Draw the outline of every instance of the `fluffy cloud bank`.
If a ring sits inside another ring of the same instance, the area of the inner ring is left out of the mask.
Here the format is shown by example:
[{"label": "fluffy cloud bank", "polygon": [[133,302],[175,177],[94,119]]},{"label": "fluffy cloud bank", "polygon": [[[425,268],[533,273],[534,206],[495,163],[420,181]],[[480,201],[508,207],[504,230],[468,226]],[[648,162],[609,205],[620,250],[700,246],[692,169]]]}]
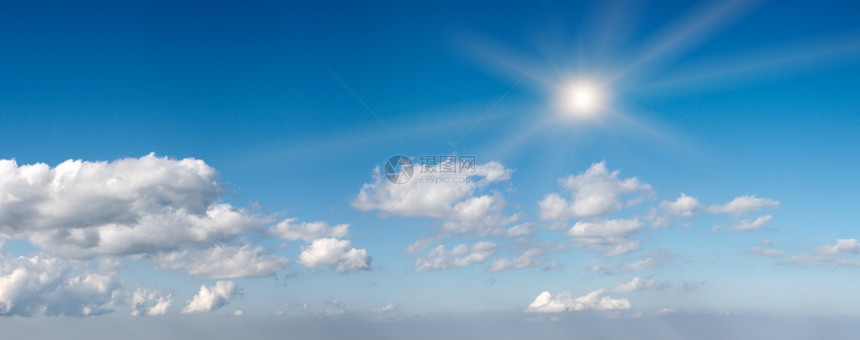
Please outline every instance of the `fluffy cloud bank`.
[{"label": "fluffy cloud bank", "polygon": [[194,313],[209,312],[220,308],[229,304],[229,300],[238,295],[238,288],[235,282],[231,281],[217,281],[215,285],[211,287],[202,284],[199,291],[187,304],[182,311],[182,313]]},{"label": "fluffy cloud bank", "polygon": [[19,257],[15,259],[0,259],[0,314],[5,316],[14,315],[30,316],[41,315],[90,316],[112,312],[120,297],[120,284],[113,275],[86,272],[81,274],[73,274],[73,267],[62,260],[41,255],[30,257]]},{"label": "fluffy cloud bank", "polygon": [[200,160],[189,158],[179,160],[157,157],[152,154],[138,158],[129,158],[106,162],[68,160],[53,168],[43,163],[19,166],[14,160],[0,160],[0,232],[13,237],[28,237],[31,243],[58,256],[77,258],[90,258],[100,255],[152,254],[180,249],[193,245],[206,245],[230,239],[241,233],[255,230],[266,221],[230,205],[219,202],[224,188],[216,181],[217,171]]},{"label": "fluffy cloud bank", "polygon": [[804,254],[791,256],[785,259],[786,262],[795,264],[806,265],[820,265],[833,266],[860,267],[860,260],[855,256],[860,255],[860,242],[856,239],[837,239],[836,243],[832,245],[827,245],[816,248],[815,252],[811,254]]},{"label": "fluffy cloud bank", "polygon": [[425,256],[415,259],[415,271],[430,271],[465,267],[473,264],[482,263],[491,257],[495,255],[496,244],[491,242],[481,241],[472,245],[462,244],[456,246],[450,250],[446,249],[444,245],[440,245],[432,249]]},{"label": "fluffy cloud bank", "polygon": [[574,244],[581,247],[601,252],[608,256],[616,256],[626,254],[641,249],[641,242],[636,240],[631,239],[631,235],[644,227],[643,223],[637,219],[616,219],[612,220],[578,221],[572,228],[568,230],[567,235],[571,236]]},{"label": "fluffy cloud bank", "polygon": [[292,241],[298,240],[309,241],[326,236],[340,238],[344,237],[348,234],[349,224],[342,224],[330,227],[326,222],[319,221],[295,223],[297,218],[289,218],[275,225],[267,231],[269,235],[279,238]]},{"label": "fluffy cloud bank", "polygon": [[[570,191],[570,200],[563,198],[560,194],[553,193],[546,196],[539,204],[540,211],[539,216],[541,220],[552,221],[566,221],[574,218],[606,216],[624,207],[638,203],[653,194],[653,190],[649,184],[641,182],[636,177],[623,179],[619,178],[620,171],[616,170],[611,172],[607,169],[605,162],[593,163],[585,172],[578,175],[571,175],[558,181],[564,191]],[[622,202],[623,197],[633,195],[631,199]]]},{"label": "fluffy cloud bank", "polygon": [[265,277],[273,274],[287,266],[289,262],[287,259],[267,253],[263,248],[246,245],[240,247],[221,245],[217,245],[206,250],[186,250],[157,256],[155,260],[161,269],[182,270],[197,278],[220,279]]},{"label": "fluffy cloud bank", "polygon": [[160,292],[147,288],[139,288],[132,294],[131,304],[132,311],[130,315],[135,317],[144,315],[149,316],[164,315],[172,305],[173,302],[171,294]]},{"label": "fluffy cloud bank", "polygon": [[554,313],[572,311],[584,311],[591,310],[600,311],[623,310],[629,309],[631,305],[629,300],[602,295],[607,291],[604,289],[599,289],[579,297],[573,298],[571,294],[567,292],[563,292],[555,296],[546,291],[539,294],[531,304],[527,307],[526,312],[537,313]]},{"label": "fluffy cloud bank", "polygon": [[379,168],[374,169],[373,182],[364,184],[351,204],[355,208],[362,211],[378,211],[386,215],[393,215],[405,217],[426,217],[439,220],[444,231],[459,233],[474,232],[482,235],[506,233],[504,227],[520,218],[516,215],[506,215],[504,211],[507,203],[499,193],[495,192],[480,194],[479,189],[485,188],[491,183],[507,181],[513,171],[496,162],[490,162],[484,164],[476,165],[474,173],[432,173],[433,178],[442,178],[436,182],[426,182],[421,176],[426,175],[418,173],[408,182],[401,184],[391,183],[381,175]]},{"label": "fluffy cloud bank", "polygon": [[357,270],[366,270],[370,269],[371,258],[367,253],[366,249],[359,249],[352,247],[351,241],[332,238],[322,238],[313,241],[308,247],[302,247],[302,251],[299,257],[299,263],[306,267],[327,266],[333,267],[337,273],[345,273]]}]

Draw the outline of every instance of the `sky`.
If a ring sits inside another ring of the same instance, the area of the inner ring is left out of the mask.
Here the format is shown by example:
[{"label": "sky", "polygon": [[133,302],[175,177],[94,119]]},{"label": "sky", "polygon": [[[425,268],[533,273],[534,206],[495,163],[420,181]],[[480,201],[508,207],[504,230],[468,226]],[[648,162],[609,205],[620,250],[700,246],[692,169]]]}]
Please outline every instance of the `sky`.
[{"label": "sky", "polygon": [[108,338],[120,329],[145,337],[273,337],[471,338],[488,335],[503,338],[576,334],[584,338],[779,338],[842,337],[857,331],[860,269],[858,222],[860,94],[860,5],[838,1],[755,1],[711,1],[297,2],[88,1],[0,2],[0,326],[18,336]]}]

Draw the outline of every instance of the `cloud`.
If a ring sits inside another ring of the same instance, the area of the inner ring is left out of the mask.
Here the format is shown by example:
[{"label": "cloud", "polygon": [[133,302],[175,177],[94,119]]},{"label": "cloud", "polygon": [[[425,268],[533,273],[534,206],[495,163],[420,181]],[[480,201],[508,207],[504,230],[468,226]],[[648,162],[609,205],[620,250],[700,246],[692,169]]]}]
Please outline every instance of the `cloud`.
[{"label": "cloud", "polygon": [[746,195],[737,197],[730,202],[722,205],[713,205],[708,208],[708,211],[712,213],[724,213],[736,215],[742,215],[768,207],[778,207],[780,202],[769,198],[759,198],[754,195]]},{"label": "cloud", "polygon": [[818,248],[818,252],[822,254],[831,255],[856,254],[860,254],[860,243],[855,239],[838,239],[836,243],[837,244],[825,246]]},{"label": "cloud", "polygon": [[542,261],[535,260],[534,257],[540,254],[542,250],[535,248],[525,250],[519,257],[513,259],[501,258],[494,261],[488,271],[491,272],[496,272],[506,270],[528,268],[535,267],[541,265]]},{"label": "cloud", "polygon": [[526,312],[535,313],[554,313],[572,311],[581,311],[594,310],[599,311],[622,310],[629,309],[631,305],[629,300],[602,295],[607,291],[604,289],[598,289],[580,297],[572,298],[571,294],[567,292],[563,292],[554,297],[549,292],[545,291],[539,294],[533,302],[527,307]]},{"label": "cloud", "polygon": [[505,236],[511,237],[515,237],[526,236],[532,234],[536,231],[534,225],[530,223],[523,223],[511,227],[506,230]]},{"label": "cloud", "polygon": [[654,280],[644,279],[639,277],[635,277],[630,280],[620,283],[615,289],[615,291],[624,292],[632,292],[657,286],[658,282]]},{"label": "cloud", "polygon": [[767,248],[766,248],[759,246],[750,249],[750,251],[754,254],[762,256],[777,257],[781,256],[785,254],[785,251],[779,249]]},{"label": "cloud", "polygon": [[645,270],[662,266],[670,261],[672,257],[672,255],[660,250],[656,251],[653,251],[643,255],[640,260],[634,262],[629,264],[601,263],[592,262],[587,268],[591,271],[608,275],[616,274],[616,271],[627,272],[632,272]]},{"label": "cloud", "polygon": [[395,303],[391,302],[380,308],[376,308],[372,309],[372,313],[378,315],[384,314],[394,310],[397,307]]},{"label": "cloud", "polygon": [[211,287],[202,284],[199,291],[187,304],[182,311],[182,313],[194,313],[209,312],[220,308],[229,304],[229,300],[238,295],[238,288],[235,282],[231,281],[217,281],[215,285]]},{"label": "cloud", "polygon": [[0,315],[8,316],[13,315],[30,316],[43,315],[86,316],[97,315],[112,312],[120,293],[120,284],[113,275],[98,273],[85,272],[77,275],[73,274],[75,268],[62,260],[42,255],[38,255],[31,257],[19,257],[15,259],[0,259]]},{"label": "cloud", "polygon": [[771,245],[772,245],[772,241],[769,237],[763,240],[761,245],[751,248],[749,251],[756,255],[763,256],[774,257],[778,257],[784,255],[785,251],[778,249],[770,248],[766,248]]},{"label": "cloud", "polygon": [[153,259],[162,269],[181,270],[186,272],[197,278],[218,279],[248,278],[269,276],[286,267],[289,261],[285,258],[267,253],[263,248],[244,245],[240,247],[221,245],[217,245],[206,250],[186,250],[158,256]]},{"label": "cloud", "polygon": [[151,154],[138,158],[129,158],[106,162],[68,160],[53,168],[43,163],[19,166],[14,160],[0,160],[0,232],[16,238],[27,237],[31,243],[56,255],[75,258],[90,258],[101,255],[151,254],[185,248],[191,245],[206,245],[230,239],[239,234],[257,229],[265,221],[231,205],[219,202],[224,187],[216,181],[217,171],[200,160],[189,158],[178,160],[160,158]]},{"label": "cloud", "polygon": [[297,240],[302,240],[307,242],[322,237],[329,237],[342,238],[348,235],[349,224],[341,224],[331,227],[325,222],[319,221],[311,222],[293,223],[298,219],[294,218],[291,218],[283,220],[266,231],[271,236],[292,241]]},{"label": "cloud", "polygon": [[738,231],[747,231],[759,229],[763,227],[773,219],[771,215],[758,216],[755,220],[747,219],[743,219],[734,224],[731,228],[731,230]]},{"label": "cloud", "polygon": [[702,206],[696,198],[681,193],[681,196],[673,202],[665,201],[661,202],[660,207],[662,209],[668,213],[673,215],[688,218],[693,216],[702,210]]},{"label": "cloud", "polygon": [[[578,175],[571,175],[564,179],[560,179],[559,183],[563,189],[571,192],[572,203],[554,193],[548,195],[539,202],[539,218],[543,220],[560,221],[583,217],[597,217],[606,216],[624,207],[636,204],[653,194],[653,190],[649,184],[641,182],[636,177],[623,179],[618,178],[620,171],[616,170],[611,172],[607,169],[604,162],[593,163],[590,168]],[[620,198],[625,195],[635,195],[635,197],[623,203]]]},{"label": "cloud", "polygon": [[136,316],[134,317],[145,315],[150,316],[164,315],[173,303],[171,294],[162,292],[159,292],[149,288],[137,288],[133,294],[131,300],[131,316]]},{"label": "cloud", "polygon": [[443,230],[456,233],[474,232],[481,235],[505,233],[504,226],[513,223],[519,219],[518,215],[506,215],[504,211],[507,203],[500,193],[494,192],[479,194],[479,189],[484,189],[491,183],[507,181],[513,171],[495,161],[475,166],[475,173],[433,173],[432,177],[443,179],[439,181],[425,181],[426,174],[417,174],[407,183],[395,184],[388,181],[380,173],[379,167],[374,170],[373,182],[364,184],[351,204],[355,208],[362,211],[376,210],[384,214],[405,217],[427,217],[439,220]]},{"label": "cloud", "polygon": [[473,264],[482,263],[494,255],[495,253],[496,244],[488,241],[480,241],[470,246],[466,244],[461,244],[448,251],[443,244],[434,248],[423,257],[415,259],[415,271],[428,271],[448,269],[465,267]]},{"label": "cloud", "polygon": [[804,265],[820,265],[833,266],[856,267],[860,267],[860,260],[853,259],[846,257],[860,255],[860,243],[855,239],[837,239],[836,243],[832,245],[819,246],[813,254],[804,254],[791,256],[784,260],[789,263]]},{"label": "cloud", "polygon": [[404,253],[412,255],[420,252],[428,248],[434,244],[434,240],[428,239],[419,239],[409,244],[403,251]]},{"label": "cloud", "polygon": [[309,247],[302,247],[302,251],[299,257],[299,263],[306,267],[315,267],[320,265],[334,267],[337,273],[345,273],[356,270],[366,270],[370,269],[371,257],[367,255],[366,249],[361,249],[353,248],[350,241],[331,238],[322,238],[313,241]]},{"label": "cloud", "polygon": [[614,219],[612,220],[578,221],[566,234],[572,237],[572,241],[575,245],[592,250],[601,252],[608,256],[614,256],[626,254],[641,249],[641,242],[631,239],[630,236],[644,227],[643,223],[637,219]]}]

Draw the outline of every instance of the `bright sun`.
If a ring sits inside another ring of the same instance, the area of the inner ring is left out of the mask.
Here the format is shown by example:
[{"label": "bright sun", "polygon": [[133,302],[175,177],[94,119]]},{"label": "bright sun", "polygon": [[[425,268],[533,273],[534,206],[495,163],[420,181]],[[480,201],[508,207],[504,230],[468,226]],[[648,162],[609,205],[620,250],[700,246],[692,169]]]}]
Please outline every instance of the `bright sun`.
[{"label": "bright sun", "polygon": [[560,94],[560,100],[564,110],[565,111],[578,117],[590,117],[602,111],[605,100],[605,95],[600,87],[588,82],[577,82],[564,87]]}]

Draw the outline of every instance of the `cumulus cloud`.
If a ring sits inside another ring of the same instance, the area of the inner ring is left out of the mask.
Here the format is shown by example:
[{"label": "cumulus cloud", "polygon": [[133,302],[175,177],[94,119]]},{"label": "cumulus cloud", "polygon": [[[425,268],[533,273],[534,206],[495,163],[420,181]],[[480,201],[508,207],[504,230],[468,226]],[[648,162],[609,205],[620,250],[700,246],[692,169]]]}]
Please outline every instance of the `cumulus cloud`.
[{"label": "cumulus cloud", "polygon": [[42,163],[20,166],[13,160],[0,160],[0,232],[15,237],[28,237],[31,243],[54,254],[66,257],[89,258],[100,255],[150,254],[181,249],[191,245],[204,245],[229,239],[241,233],[256,229],[265,221],[231,205],[219,202],[224,187],[216,181],[216,170],[200,160],[189,158],[178,160],[157,157],[151,154],[138,158],[129,158],[106,162],[68,160],[52,168]]},{"label": "cumulus cloud", "polygon": [[151,316],[164,315],[171,306],[173,302],[171,294],[163,292],[156,291],[150,288],[137,288],[132,295],[131,302],[131,316],[143,316],[141,315]]},{"label": "cumulus cloud", "polygon": [[221,245],[217,245],[205,250],[185,250],[157,256],[153,259],[162,269],[181,270],[186,272],[197,278],[222,279],[264,277],[269,276],[286,267],[289,261],[285,258],[267,253],[263,248],[244,245],[240,247]]},{"label": "cumulus cloud", "polygon": [[366,249],[361,249],[353,248],[351,242],[347,240],[341,240],[333,238],[322,238],[313,241],[309,247],[302,247],[302,251],[299,257],[299,263],[306,267],[327,266],[333,267],[337,273],[345,273],[357,270],[370,270],[371,258],[367,253]]},{"label": "cumulus cloud", "polygon": [[827,245],[816,248],[815,252],[811,254],[804,254],[791,256],[784,260],[789,263],[804,265],[820,265],[833,266],[860,267],[860,260],[851,258],[850,256],[860,255],[860,243],[855,239],[837,239],[836,243],[832,245]]},{"label": "cumulus cloud", "polygon": [[641,242],[631,239],[631,235],[644,227],[643,223],[637,219],[613,219],[614,220],[579,221],[567,232],[575,245],[603,253],[608,256],[615,256],[629,253],[641,249]]},{"label": "cumulus cloud", "polygon": [[334,226],[330,226],[325,222],[320,221],[296,223],[297,218],[290,218],[284,220],[267,230],[268,234],[274,237],[293,241],[296,240],[310,241],[322,237],[329,237],[342,238],[348,235],[349,224],[341,224]]},{"label": "cumulus cloud", "polygon": [[832,245],[823,246],[818,248],[818,252],[822,254],[831,255],[854,254],[860,254],[860,243],[855,239],[837,239],[836,244]]},{"label": "cumulus cloud", "polygon": [[[606,216],[624,207],[638,203],[654,193],[649,184],[641,182],[636,178],[619,179],[620,171],[616,170],[611,172],[606,168],[605,162],[593,163],[590,168],[578,175],[571,175],[564,179],[559,180],[561,187],[567,191],[571,192],[571,201],[567,200],[560,195],[553,193],[546,196],[539,204],[540,211],[539,216],[541,220],[559,221],[585,217],[597,217]],[[622,196],[635,195],[632,199],[622,202]]]},{"label": "cumulus cloud", "polygon": [[537,313],[554,313],[572,311],[581,311],[594,310],[599,311],[622,310],[629,309],[631,305],[628,299],[616,298],[602,295],[607,291],[604,289],[599,289],[579,297],[573,298],[569,292],[563,292],[554,297],[551,293],[545,291],[539,294],[535,300],[527,307],[526,312]]},{"label": "cumulus cloud", "polygon": [[534,233],[536,229],[532,223],[523,223],[511,227],[506,230],[505,235],[509,237],[518,237],[530,235]]},{"label": "cumulus cloud", "polygon": [[615,289],[615,291],[622,292],[632,292],[649,288],[659,287],[659,283],[655,280],[645,279],[639,277],[635,277],[627,281],[620,283]]},{"label": "cumulus cloud", "polygon": [[663,210],[672,215],[690,218],[702,210],[702,206],[696,198],[681,193],[681,196],[673,202],[665,201],[661,202],[660,206]]},{"label": "cumulus cloud", "polygon": [[724,213],[736,215],[742,215],[768,207],[779,207],[779,201],[768,198],[759,198],[754,195],[746,195],[737,197],[730,202],[722,205],[713,205],[708,208],[708,211],[712,213]]},{"label": "cumulus cloud", "polygon": [[0,259],[0,315],[8,316],[13,315],[29,316],[42,315],[90,316],[112,312],[120,294],[120,284],[113,275],[86,272],[78,275],[73,274],[75,268],[62,260],[42,255],[30,257],[19,257],[15,259]]},{"label": "cumulus cloud", "polygon": [[428,271],[448,269],[465,267],[473,264],[482,263],[492,257],[495,253],[496,244],[488,241],[481,241],[472,245],[462,244],[456,246],[450,250],[446,249],[444,245],[440,245],[432,249],[424,256],[415,260],[415,271]]},{"label": "cumulus cloud", "polygon": [[209,312],[220,308],[229,304],[229,300],[237,296],[238,292],[238,288],[235,282],[231,281],[217,281],[215,285],[211,287],[202,284],[199,291],[187,304],[182,311],[182,313],[194,313]]},{"label": "cumulus cloud", "polygon": [[490,272],[496,272],[506,270],[527,268],[534,267],[541,265],[543,261],[539,261],[533,258],[541,254],[541,250],[536,248],[527,249],[518,257],[513,259],[501,258],[494,261],[488,270]]},{"label": "cumulus cloud", "polygon": [[374,170],[373,182],[364,184],[351,204],[355,208],[362,211],[378,211],[385,215],[393,215],[405,217],[427,217],[439,220],[444,231],[459,233],[473,232],[483,235],[505,233],[504,227],[518,220],[519,215],[506,215],[504,211],[508,204],[499,192],[478,193],[492,183],[509,180],[512,170],[506,168],[498,162],[490,162],[476,166],[475,173],[433,173],[432,177],[443,179],[437,182],[428,182],[421,176],[428,175],[419,173],[407,183],[395,184],[388,181],[380,173],[379,167]]},{"label": "cumulus cloud", "polygon": [[731,230],[740,231],[747,231],[756,230],[762,228],[769,222],[773,219],[771,215],[763,215],[765,216],[760,216],[753,220],[751,219],[743,219],[734,224],[731,228]]}]

